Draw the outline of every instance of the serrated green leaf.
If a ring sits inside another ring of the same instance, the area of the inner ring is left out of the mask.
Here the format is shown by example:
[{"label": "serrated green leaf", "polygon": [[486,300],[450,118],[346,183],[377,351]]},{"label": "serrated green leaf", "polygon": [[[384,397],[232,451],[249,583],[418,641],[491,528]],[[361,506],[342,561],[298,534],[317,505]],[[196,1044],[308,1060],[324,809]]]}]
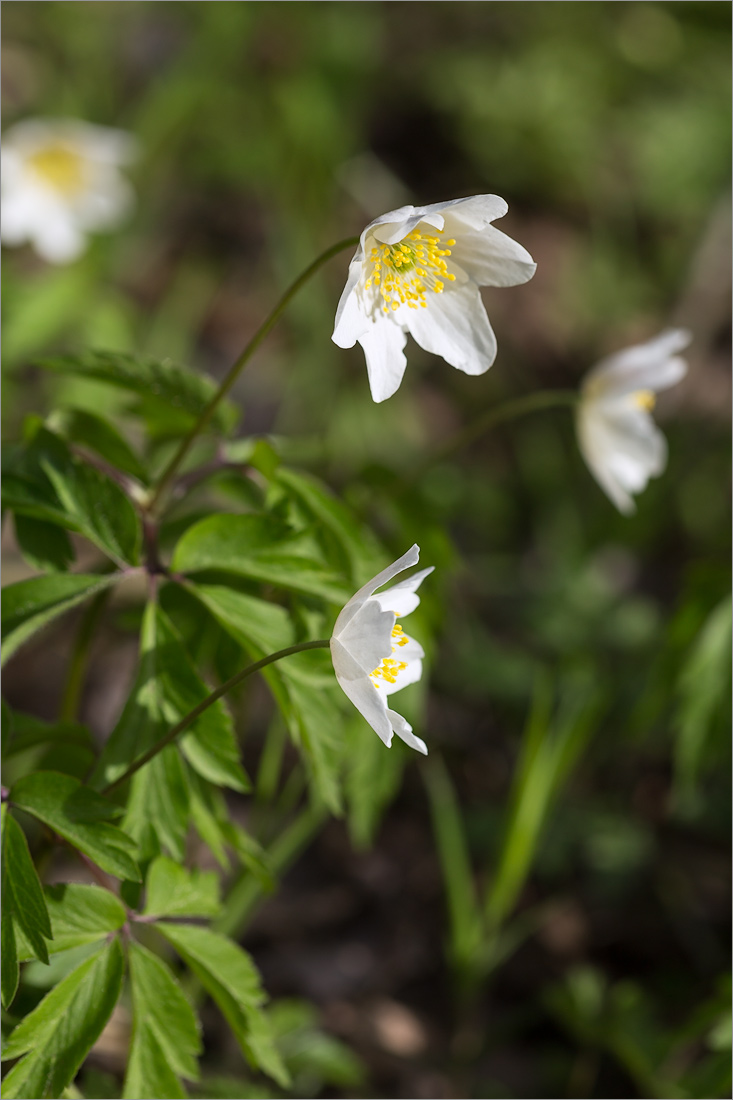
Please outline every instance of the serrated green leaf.
[{"label": "serrated green leaf", "polygon": [[19,982],[19,968],[14,923],[11,915],[5,913],[4,907],[0,923],[0,946],[2,953],[2,968],[0,972],[0,990],[3,1007],[8,1007],[12,1002],[16,994]]},{"label": "serrated green leaf", "polygon": [[[338,691],[329,657],[324,651],[294,655],[263,670],[263,675],[270,687],[295,741],[303,748],[309,768],[320,797],[335,814],[342,810],[339,777],[341,749],[340,744],[343,724],[338,701]],[[205,604],[224,628],[254,660],[293,643],[294,637],[292,624],[285,609],[223,587],[190,583],[187,589]]]},{"label": "serrated green leaf", "polygon": [[185,854],[185,842],[188,829],[190,804],[187,777],[184,763],[176,746],[170,744],[134,775],[131,781],[126,813],[121,825],[138,843],[143,861],[157,856],[162,849],[171,853],[178,859],[183,859]]},{"label": "serrated green leaf", "polygon": [[[97,886],[68,883],[44,887],[44,895],[54,937],[48,947],[51,955],[87,944],[95,943],[121,928],[127,919],[127,913],[121,901],[109,891]],[[19,959],[23,961],[33,956],[19,935],[18,949]]]},{"label": "serrated green leaf", "polygon": [[342,605],[352,593],[339,576],[332,571],[319,559],[317,547],[307,535],[296,533],[271,516],[218,514],[207,517],[188,529],[175,548],[171,565],[173,571],[186,574],[212,570],[221,571],[316,596]]},{"label": "serrated green leaf", "polygon": [[270,1024],[261,1007],[265,999],[258,972],[247,953],[235,943],[207,929],[192,926],[176,925],[160,922],[156,926],[194,972],[217,1004],[228,1022],[245,1056],[251,1064],[271,1076],[283,1087],[288,1087],[289,1077],[276,1048]]},{"label": "serrated green leaf", "polygon": [[[12,922],[15,933],[21,932],[30,949],[31,955],[48,964],[49,958],[46,940],[53,938],[51,924],[42,889],[28,847],[24,832],[3,805],[2,824],[2,922]],[[5,937],[6,943],[10,937],[7,931]],[[16,962],[19,953],[15,950]]]},{"label": "serrated green leaf", "polygon": [[120,943],[116,940],[82,964],[58,984],[14,1030],[2,1053],[3,1060],[26,1055],[13,1068],[3,1081],[3,1100],[21,1100],[28,1097],[47,1098],[58,1097],[75,1076],[81,1064],[101,1033],[119,997],[124,967],[123,955]]},{"label": "serrated green leaf", "polygon": [[8,708],[12,723],[12,732],[4,739],[3,749],[4,755],[8,757],[49,742],[67,747],[92,748],[94,741],[88,728],[79,723],[66,721],[49,723],[21,711],[12,711]]},{"label": "serrated green leaf", "polygon": [[[112,351],[93,350],[76,355],[63,356],[44,360],[41,365],[61,373],[73,374],[103,382],[138,394],[146,400],[154,399],[192,418],[199,416],[218,389],[217,383],[207,376],[166,360],[161,361],[148,357]],[[212,431],[228,433],[238,420],[238,411],[230,401],[222,401],[210,421]]]},{"label": "serrated green leaf", "polygon": [[93,451],[116,469],[127,473],[144,483],[147,479],[146,471],[140,460],[124,437],[111,422],[89,411],[75,408],[65,408],[54,413],[49,421],[49,425],[69,441],[79,444]]},{"label": "serrated green leaf", "polygon": [[2,658],[3,664],[35,633],[51,621],[119,580],[119,575],[77,574],[66,574],[62,573],[31,578],[6,586],[2,591],[2,633],[3,647]]},{"label": "serrated green leaf", "polygon": [[138,516],[132,503],[119,486],[104,474],[76,458],[71,457],[62,464],[44,460],[42,466],[75,530],[84,535],[118,564],[137,564],[141,545],[141,529]]},{"label": "serrated green leaf", "polygon": [[243,645],[248,643],[256,647],[258,657],[293,645],[295,638],[292,621],[283,607],[223,586],[191,583],[186,588],[207,607],[217,620],[227,628],[232,636]]},{"label": "serrated green leaf", "polygon": [[144,915],[167,916],[188,916],[213,917],[218,915],[221,907],[219,878],[215,872],[207,872],[195,869],[189,871],[173,860],[162,856],[151,862],[146,883],[147,897]]},{"label": "serrated green leaf", "polygon": [[319,533],[328,532],[342,556],[343,563],[355,587],[359,587],[378,572],[383,559],[383,554],[373,534],[361,524],[349,509],[324,485],[314,477],[280,466],[275,475],[275,484],[282,486],[301,506],[311,521],[317,521]]},{"label": "serrated green leaf", "polygon": [[108,821],[118,815],[119,809],[73,777],[56,772],[38,772],[20,779],[11,790],[10,801],[47,825],[81,851],[100,867],[116,877],[140,881],[140,874],[132,855],[137,850],[134,840]]},{"label": "serrated green leaf", "polygon": [[178,1076],[193,1080],[198,1079],[197,1056],[201,1050],[199,1027],[195,1013],[169,969],[161,960],[138,944],[131,944],[129,956],[133,1003],[133,1031],[129,1064],[123,1091],[124,1100],[154,1100],[159,1097],[186,1097]]},{"label": "serrated green leaf", "polygon": [[74,456],[64,440],[33,419],[28,428],[28,443],[12,453],[3,475],[2,490],[4,507],[16,513],[47,521],[82,534],[118,563],[136,563],[141,541],[140,524],[134,507],[121,488],[106,476]]},{"label": "serrated green leaf", "polygon": [[[130,762],[148,749],[210,694],[210,690],[198,676],[174,627],[163,611],[151,602],[146,609],[141,636],[141,658],[136,683],[116,727],[104,748],[92,780],[94,784],[112,782],[122,774]],[[186,759],[197,772],[212,782],[242,791],[250,789],[249,781],[241,766],[239,752],[230,715],[223,701],[219,700],[204,711],[180,740],[180,747]]]},{"label": "serrated green leaf", "polygon": [[32,566],[43,572],[64,572],[74,560],[75,556],[73,547],[66,532],[63,528],[43,520],[20,514],[14,514],[14,524],[16,537],[20,551],[27,562]]}]

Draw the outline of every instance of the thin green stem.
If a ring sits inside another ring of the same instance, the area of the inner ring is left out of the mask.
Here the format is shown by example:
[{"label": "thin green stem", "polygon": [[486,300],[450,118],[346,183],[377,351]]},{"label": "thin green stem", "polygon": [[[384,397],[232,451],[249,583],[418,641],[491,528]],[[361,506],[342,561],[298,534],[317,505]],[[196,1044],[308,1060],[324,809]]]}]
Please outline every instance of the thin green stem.
[{"label": "thin green stem", "polygon": [[411,487],[419,481],[427,470],[436,464],[445,460],[483,436],[487,431],[496,425],[536,411],[557,407],[571,407],[577,403],[578,395],[576,391],[552,390],[531,393],[491,408],[448,438],[444,444],[422,461],[400,488],[400,493]]},{"label": "thin green stem", "polygon": [[92,638],[99,622],[110,592],[107,588],[98,594],[87,607],[80,622],[69,664],[68,676],[58,715],[61,721],[76,721],[80,698],[87,666]]},{"label": "thin green stem", "polygon": [[331,643],[327,640],[316,640],[296,644],[269,655],[247,666],[228,680],[213,692],[126,769],[124,773],[102,790],[102,794],[108,794],[119,787],[173,741],[183,732],[209,707],[247,677],[274,662],[293,654],[316,648],[328,648]]},{"label": "thin green stem", "polygon": [[176,473],[194,441],[204,429],[218,406],[231,388],[248,361],[277,322],[292,299],[311,277],[318,270],[330,259],[346,248],[355,247],[359,242],[359,237],[352,237],[339,242],[322,253],[287,289],[274,309],[260,326],[230,369],[217,391],[183,440],[163,472],[146,506],[146,511],[151,512],[155,509],[162,495]]},{"label": "thin green stem", "polygon": [[[282,874],[313,839],[322,826],[328,814],[322,806],[308,805],[298,816],[277,838],[267,849],[268,864],[275,874]],[[236,938],[241,932],[263,894],[262,886],[246,867],[232,886],[226,899],[223,912],[213,924],[213,929],[221,934]]]}]

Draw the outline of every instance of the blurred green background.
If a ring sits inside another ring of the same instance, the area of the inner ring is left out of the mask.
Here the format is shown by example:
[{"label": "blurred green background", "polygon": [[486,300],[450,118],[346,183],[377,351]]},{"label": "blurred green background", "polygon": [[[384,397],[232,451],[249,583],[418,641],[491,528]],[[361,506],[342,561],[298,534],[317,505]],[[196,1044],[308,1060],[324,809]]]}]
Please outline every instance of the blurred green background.
[{"label": "blurred green background", "polygon": [[[725,1095],[722,977],[728,964],[729,862],[729,589],[730,9],[728,3],[70,2],[6,4],[3,41],[3,126],[31,116],[71,116],[132,131],[142,151],[130,174],[139,197],[134,217],[67,268],[48,268],[27,249],[4,250],[4,438],[20,436],[23,415],[63,403],[98,408],[99,392],[89,384],[50,377],[32,363],[45,353],[91,345],[172,357],[220,378],[283,289],[317,253],[391,207],[487,192],[502,194],[511,210],[499,226],[530,249],[539,270],[527,287],[483,292],[500,351],[489,375],[468,379],[411,344],[405,382],[389,403],[371,404],[361,348],[343,352],[329,341],[348,256],[337,259],[301,295],[236,386],[244,434],[273,434],[286,457],[324,476],[397,552],[418,540],[444,602],[426,606],[439,642],[420,734],[446,762],[479,878],[496,866],[523,726],[542,670],[564,698],[591,693],[602,702],[562,785],[550,792],[532,875],[516,903],[535,914],[531,930],[490,981],[460,1009],[449,1007],[451,940],[425,791],[414,761],[401,788],[393,753],[378,758],[388,815],[381,826],[368,813],[330,826],[285,892],[286,901],[336,890],[350,897],[342,921],[311,918],[291,934],[292,966],[274,965],[276,933],[256,926],[250,943],[272,991],[317,1002],[323,1020],[364,1058],[367,1084],[311,1067],[307,1095],[456,1097]],[[540,388],[572,388],[600,355],[653,335],[671,323],[693,330],[689,377],[659,403],[659,419],[671,444],[668,472],[645,491],[631,520],[618,515],[582,465],[567,410],[550,411],[497,429],[465,451],[432,466],[419,487],[400,491],[411,470],[454,432],[500,400]],[[352,947],[339,985],[312,978]],[[421,925],[386,929],[398,904]],[[6,533],[7,580],[20,575],[11,535]],[[368,981],[358,968],[366,944],[376,960]]]}]

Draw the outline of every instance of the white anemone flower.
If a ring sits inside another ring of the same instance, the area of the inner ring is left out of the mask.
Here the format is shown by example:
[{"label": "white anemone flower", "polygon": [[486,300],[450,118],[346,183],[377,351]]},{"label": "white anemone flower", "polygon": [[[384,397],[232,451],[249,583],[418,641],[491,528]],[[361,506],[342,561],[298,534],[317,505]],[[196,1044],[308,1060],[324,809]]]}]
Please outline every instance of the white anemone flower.
[{"label": "white anemone flower", "polygon": [[527,282],[537,269],[530,255],[522,246],[490,224],[507,213],[507,202],[495,195],[481,195],[420,207],[408,205],[382,215],[367,226],[362,233],[337,310],[332,340],[343,349],[359,341],[365,353],[372,396],[376,403],[391,397],[400,386],[406,365],[404,350],[408,331],[420,346],[471,376],[487,372],[496,357],[496,340],[480,296],[479,286],[512,286]]},{"label": "white anemone flower", "polygon": [[677,354],[691,342],[692,334],[682,328],[665,331],[645,343],[628,348],[601,361],[590,371],[583,382],[577,412],[577,428],[580,450],[594,477],[611,500],[622,513],[629,514],[636,510],[632,496],[645,488],[650,477],[660,476],[666,466],[667,448],[665,437],[655,424],[650,414],[655,404],[655,394],[678,383],[688,371],[686,361]]},{"label": "white anemone flower", "polygon": [[4,244],[14,246],[30,242],[41,257],[50,263],[65,264],[74,260],[84,251],[87,233],[113,228],[132,206],[133,194],[131,186],[120,174],[119,167],[135,158],[135,142],[130,134],[76,120],[32,119],[15,124],[2,137],[2,212],[1,235]]},{"label": "white anemone flower", "polygon": [[434,567],[426,568],[399,582],[384,592],[376,592],[383,584],[419,561],[419,546],[413,545],[411,549],[362,587],[346,604],[337,618],[330,643],[333,666],[340,687],[388,748],[395,732],[407,745],[427,755],[426,744],[413,734],[411,725],[399,714],[388,707],[387,696],[420,679],[424,652],[421,646],[404,632],[397,619],[412,612],[421,601],[415,591]]}]

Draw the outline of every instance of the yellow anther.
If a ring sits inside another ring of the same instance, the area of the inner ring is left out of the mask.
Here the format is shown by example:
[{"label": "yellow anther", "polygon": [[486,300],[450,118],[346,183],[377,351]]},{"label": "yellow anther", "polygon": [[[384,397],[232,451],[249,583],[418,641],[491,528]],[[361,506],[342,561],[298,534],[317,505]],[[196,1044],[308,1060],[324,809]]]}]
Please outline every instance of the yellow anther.
[{"label": "yellow anther", "polygon": [[653,391],[649,390],[640,390],[633,393],[634,400],[638,407],[647,411],[650,411],[654,409],[656,402],[656,397]]},{"label": "yellow anther", "polygon": [[84,184],[85,172],[83,159],[74,149],[60,143],[49,145],[28,156],[28,163],[42,179],[56,190],[66,195],[72,195],[81,190]]},{"label": "yellow anther", "polygon": [[[406,304],[411,308],[426,308],[426,292],[444,293],[446,281],[455,282],[456,276],[448,270],[445,258],[451,255],[450,246],[456,243],[453,237],[443,242],[437,235],[426,236],[418,230],[412,230],[403,240],[391,245],[379,243],[372,247],[369,254],[373,269],[364,283],[366,290],[374,290],[384,312],[396,311],[400,304]],[[385,281],[380,285],[379,275],[383,268],[386,273]]]}]

